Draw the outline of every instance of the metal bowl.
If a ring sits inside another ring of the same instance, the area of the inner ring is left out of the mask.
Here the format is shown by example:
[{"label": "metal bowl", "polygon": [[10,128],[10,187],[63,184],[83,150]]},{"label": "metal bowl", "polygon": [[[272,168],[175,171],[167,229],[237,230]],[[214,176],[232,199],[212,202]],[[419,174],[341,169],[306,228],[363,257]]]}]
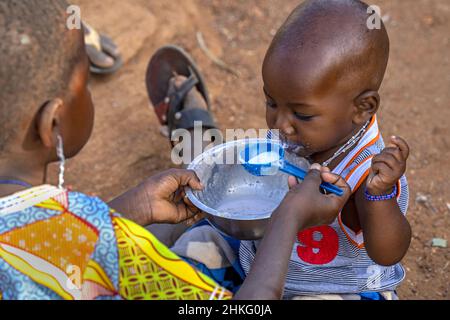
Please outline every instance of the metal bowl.
[{"label": "metal bowl", "polygon": [[[239,152],[250,142],[266,142],[266,139],[246,139],[232,141],[212,148],[200,155],[187,168],[194,170],[205,187],[202,191],[196,191],[189,188],[186,191],[188,197],[193,204],[206,213],[207,219],[220,231],[235,238],[243,240],[253,240],[262,238],[267,224],[273,212],[281,202],[288,190],[287,175],[280,172],[269,176],[255,176],[247,172],[238,160]],[[305,159],[299,158],[293,162],[307,170],[309,165]]]}]

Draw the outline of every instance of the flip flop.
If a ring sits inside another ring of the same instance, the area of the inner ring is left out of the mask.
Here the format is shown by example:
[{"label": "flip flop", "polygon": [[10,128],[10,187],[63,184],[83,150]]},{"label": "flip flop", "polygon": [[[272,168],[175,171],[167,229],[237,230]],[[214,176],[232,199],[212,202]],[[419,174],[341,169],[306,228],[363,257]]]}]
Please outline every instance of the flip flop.
[{"label": "flip flop", "polygon": [[104,48],[107,45],[112,46],[116,46],[110,37],[100,34],[93,28],[89,25],[83,21],[83,25],[85,32],[85,45],[92,47],[99,52],[101,52],[114,60],[114,64],[109,68],[103,67],[96,65],[90,58],[90,73],[102,75],[111,74],[115,72],[122,67],[123,63],[122,58],[120,54],[115,55],[110,52]]},{"label": "flip flop", "polygon": [[[174,45],[168,45],[159,49],[152,57],[148,65],[146,76],[146,83],[148,95],[154,107],[156,114],[161,125],[167,125],[169,138],[174,130],[181,128],[188,130],[194,128],[194,121],[201,121],[204,128],[217,128],[210,112],[210,101],[208,91],[202,76],[194,61],[186,51],[179,47]],[[183,109],[183,103],[186,96],[195,86],[203,97],[207,105],[207,110],[201,108]],[[179,88],[175,88],[173,93],[169,93],[169,89],[170,79],[174,77],[174,73],[188,78]]]}]

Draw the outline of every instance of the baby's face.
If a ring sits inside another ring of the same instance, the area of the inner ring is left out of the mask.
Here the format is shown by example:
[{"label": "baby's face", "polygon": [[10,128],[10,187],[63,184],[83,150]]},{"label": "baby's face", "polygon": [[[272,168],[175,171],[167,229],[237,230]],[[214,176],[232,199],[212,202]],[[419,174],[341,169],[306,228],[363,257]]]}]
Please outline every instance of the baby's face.
[{"label": "baby's face", "polygon": [[278,129],[288,141],[302,146],[299,156],[311,156],[314,161],[324,161],[321,156],[344,142],[353,129],[353,124],[352,120],[354,111],[352,93],[337,84],[335,73],[329,68],[321,70],[319,65],[313,62],[318,59],[314,56],[291,59],[285,55],[273,53],[266,56],[263,66],[263,73],[264,91],[266,99],[266,119],[269,129]]}]

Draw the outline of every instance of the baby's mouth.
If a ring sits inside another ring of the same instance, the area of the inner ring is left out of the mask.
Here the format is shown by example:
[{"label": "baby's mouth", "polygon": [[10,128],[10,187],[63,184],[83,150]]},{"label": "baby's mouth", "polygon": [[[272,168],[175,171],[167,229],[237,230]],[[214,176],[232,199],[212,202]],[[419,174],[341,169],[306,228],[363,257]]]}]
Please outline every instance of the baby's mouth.
[{"label": "baby's mouth", "polygon": [[313,154],[306,144],[306,145],[301,143],[290,140],[282,133],[278,130],[274,130],[274,131],[271,130],[268,137],[271,139],[280,141],[284,149],[288,152],[297,155],[297,156],[307,158]]},{"label": "baby's mouth", "polygon": [[307,146],[300,144],[291,142],[287,142],[282,145],[286,147],[286,151],[296,155],[300,157],[308,158],[314,153],[309,150]]}]

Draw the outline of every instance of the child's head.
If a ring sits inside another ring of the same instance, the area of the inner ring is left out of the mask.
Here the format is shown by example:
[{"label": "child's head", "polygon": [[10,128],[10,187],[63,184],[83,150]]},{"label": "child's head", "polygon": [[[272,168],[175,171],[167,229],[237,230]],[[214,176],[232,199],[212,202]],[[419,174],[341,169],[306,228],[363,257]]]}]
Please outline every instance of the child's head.
[{"label": "child's head", "polygon": [[0,6],[0,157],[4,159],[12,155],[28,157],[32,154],[35,160],[47,163],[56,160],[55,147],[57,143],[57,133],[63,137],[65,154],[69,158],[82,149],[91,134],[93,122],[93,105],[87,85],[89,63],[85,52],[82,30],[69,30],[66,25],[66,12],[68,5],[64,0],[1,0]]},{"label": "child's head", "polygon": [[378,108],[380,100],[378,93],[387,65],[389,52],[389,39],[383,24],[380,29],[369,30],[366,23],[369,17],[366,4],[356,0],[308,0],[298,6],[279,30],[273,40],[264,60],[262,72],[267,103],[266,119],[269,127],[279,129],[289,141],[303,145],[305,149],[304,155],[312,155],[315,161],[324,161],[320,158],[343,143],[373,116]]}]

